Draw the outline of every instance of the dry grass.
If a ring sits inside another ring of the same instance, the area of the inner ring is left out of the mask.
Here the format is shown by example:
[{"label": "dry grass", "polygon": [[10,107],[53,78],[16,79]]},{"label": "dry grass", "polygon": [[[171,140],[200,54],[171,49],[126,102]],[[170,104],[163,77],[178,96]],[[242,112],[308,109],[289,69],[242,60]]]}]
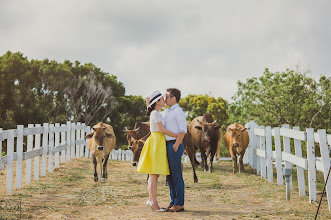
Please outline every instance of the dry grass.
[{"label": "dry grass", "polygon": [[[5,196],[5,179],[3,175],[1,179],[0,197],[5,201],[12,199],[21,199],[23,218],[28,219],[302,219],[312,219],[315,215],[318,203],[309,204],[308,197],[299,197],[295,186],[291,194],[291,201],[287,202],[285,198],[285,187],[270,183],[254,174],[252,169],[248,167],[245,174],[232,174],[231,162],[224,162],[216,163],[214,167],[216,173],[204,173],[200,167],[197,173],[199,180],[198,184],[193,183],[192,169],[189,164],[184,164],[185,196],[185,212],[179,213],[156,213],[147,208],[145,204],[148,197],[146,186],[146,175],[137,173],[136,168],[131,166],[131,162],[117,161],[111,161],[108,165],[109,177],[107,181],[94,183],[93,178],[93,167],[90,159],[84,158],[82,159],[74,159],[62,165],[52,173],[48,173],[46,177],[41,177],[39,181],[34,181],[23,189],[14,189],[14,196]],[[164,186],[165,177],[161,175],[158,186],[158,200],[161,206],[167,206],[169,202],[169,188]],[[331,219],[331,215],[328,210],[326,200],[324,200],[319,215],[320,219]]]}]

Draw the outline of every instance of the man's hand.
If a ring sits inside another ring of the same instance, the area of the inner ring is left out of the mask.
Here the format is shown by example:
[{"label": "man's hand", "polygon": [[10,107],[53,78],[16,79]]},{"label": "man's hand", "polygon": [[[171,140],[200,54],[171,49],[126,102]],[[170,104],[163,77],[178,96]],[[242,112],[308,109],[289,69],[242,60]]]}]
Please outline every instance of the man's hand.
[{"label": "man's hand", "polygon": [[177,141],[173,146],[174,151],[177,152],[179,145],[178,143],[177,145]]},{"label": "man's hand", "polygon": [[148,109],[148,107],[150,103],[150,98],[149,95],[146,99],[146,106]]}]

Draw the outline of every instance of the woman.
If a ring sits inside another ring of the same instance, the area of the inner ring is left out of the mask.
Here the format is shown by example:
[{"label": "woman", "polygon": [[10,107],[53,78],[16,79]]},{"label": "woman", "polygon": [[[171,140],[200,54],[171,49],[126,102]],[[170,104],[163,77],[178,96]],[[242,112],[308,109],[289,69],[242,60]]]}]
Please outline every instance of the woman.
[{"label": "woman", "polygon": [[164,128],[162,121],[162,117],[159,111],[165,104],[164,96],[158,91],[156,91],[151,94],[150,99],[150,103],[147,110],[147,115],[150,116],[150,128],[151,134],[146,141],[141,153],[138,166],[136,171],[149,174],[148,185],[149,195],[149,199],[147,203],[153,210],[158,211],[165,211],[164,209],[160,209],[156,199],[157,191],[157,180],[160,175],[168,175],[170,174],[167,156],[166,143],[164,135],[165,134],[169,136],[176,137],[178,135]]}]

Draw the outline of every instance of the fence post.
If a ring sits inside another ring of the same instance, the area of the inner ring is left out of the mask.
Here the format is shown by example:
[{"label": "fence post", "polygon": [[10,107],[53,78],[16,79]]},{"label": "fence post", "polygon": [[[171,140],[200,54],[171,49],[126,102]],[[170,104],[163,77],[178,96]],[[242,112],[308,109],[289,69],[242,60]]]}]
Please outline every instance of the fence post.
[{"label": "fence post", "polygon": [[18,125],[17,128],[18,133],[17,138],[17,148],[16,152],[17,152],[16,170],[16,188],[22,188],[22,181],[23,157],[23,134],[24,126],[22,125]]},{"label": "fence post", "polygon": [[[261,159],[260,157],[256,155],[256,163],[257,169],[256,168],[257,174],[257,175],[261,175]],[[256,140],[256,149],[260,149],[260,137],[256,135],[255,134],[255,130],[253,134],[254,136],[254,137]],[[258,129],[258,125],[254,123],[256,129],[257,127]],[[256,154],[256,152],[254,153]]]},{"label": "fence post", "polygon": [[[261,157],[261,177],[265,179],[267,178],[266,167],[267,169],[266,164],[266,158]],[[260,136],[260,149],[264,151],[265,153],[266,151],[265,140],[265,136]],[[264,126],[260,126],[260,129],[265,129],[265,127]]]},{"label": "fence post", "polygon": [[328,173],[330,168],[330,162],[328,146],[326,138],[326,130],[324,129],[319,129],[318,132],[320,140],[320,149],[322,162],[323,166],[324,178],[324,183],[326,183],[326,189],[327,198],[328,204],[329,212],[331,212],[331,182],[329,179],[327,183],[326,182]]},{"label": "fence post", "polygon": [[74,158],[75,156],[75,130],[76,128],[75,123],[71,123],[71,158]]},{"label": "fence post", "polygon": [[[40,168],[40,156],[36,156],[35,158],[34,156],[34,180],[39,180]],[[41,143],[41,134],[36,134],[35,137],[35,149],[40,149]],[[34,126],[38,128],[41,127],[41,124],[37,124]]]},{"label": "fence post", "polygon": [[[80,144],[80,157],[83,157],[84,156],[84,152],[85,144]],[[81,129],[80,138],[82,140],[86,139],[85,138],[85,133],[86,127],[85,129]],[[85,123],[82,123],[83,126],[85,126]]]},{"label": "fence post", "polygon": [[[290,138],[288,137],[283,136],[284,152],[291,153],[290,144]],[[285,169],[292,169],[292,163],[285,161]],[[290,183],[289,181],[290,189],[292,189],[292,174],[290,177]],[[289,125],[287,124],[285,124],[281,127],[286,128],[288,128],[289,130]]]},{"label": "fence post", "polygon": [[312,128],[308,128],[306,129],[307,135],[307,150],[308,170],[308,177],[309,197],[309,201],[310,203],[314,201],[316,201],[316,168],[315,155],[314,136],[314,129]]},{"label": "fence post", "polygon": [[[26,162],[26,169],[25,182],[27,185],[31,183],[32,163],[32,159],[28,159]],[[27,140],[27,152],[32,151],[33,149],[33,135],[28,135]],[[35,126],[32,124],[28,124],[28,128],[32,128]]]},{"label": "fence post", "polygon": [[66,136],[67,146],[66,153],[67,157],[67,161],[70,161],[71,157],[71,151],[70,153],[71,147],[71,122],[69,121],[67,121],[67,129]]},{"label": "fence post", "polygon": [[[85,144],[85,157],[89,158],[89,150],[88,143],[88,139],[86,139]],[[86,129],[86,134],[89,134],[91,131],[90,126],[87,126]]]},{"label": "fence post", "polygon": [[6,175],[7,193],[8,195],[12,195],[13,193],[13,168],[14,162],[13,158],[14,154],[14,130],[8,130],[7,144],[7,160]]},{"label": "fence post", "polygon": [[[79,122],[76,123],[77,126],[75,129],[76,133],[76,139],[78,142],[81,138],[80,137],[80,129],[78,127],[79,126],[82,124]],[[78,144],[74,145],[76,146],[76,158],[80,158],[80,145]]]},{"label": "fence post", "polygon": [[[67,151],[63,150],[61,152],[61,163],[64,163],[66,160],[66,152]],[[61,146],[65,145],[65,136],[66,132],[61,132]],[[63,129],[66,125],[64,124],[62,124],[61,126]]]},{"label": "fence post", "polygon": [[266,145],[267,167],[267,172],[268,182],[273,182],[273,172],[272,155],[272,139],[271,128],[272,127],[268,126],[266,128]]},{"label": "fence post", "polygon": [[[60,132],[56,132],[55,135],[55,148],[59,146],[60,146]],[[54,167],[57,168],[59,168],[59,153],[58,150],[55,154],[55,163]],[[59,128],[60,126],[59,122],[58,124],[57,122],[55,125],[56,128]]]},{"label": "fence post", "polygon": [[251,121],[250,124],[250,140],[252,148],[252,153],[253,167],[256,171],[257,169],[257,158],[255,150],[256,148],[256,138],[254,134],[254,130],[256,126],[255,125],[254,121]]},{"label": "fence post", "polygon": [[275,127],[274,129],[275,135],[275,142],[276,160],[277,178],[277,184],[280,185],[284,185],[283,175],[282,158],[281,140],[280,137],[280,129],[279,127]]},{"label": "fence post", "polygon": [[[297,166],[297,175],[298,181],[299,195],[301,196],[306,196],[305,185],[304,168]],[[295,155],[302,158],[302,153],[301,140],[294,139],[295,153]],[[294,130],[300,131],[300,129],[297,125],[297,127],[293,127]]]},{"label": "fence post", "polygon": [[46,176],[47,164],[47,160],[48,144],[48,125],[47,123],[43,123],[43,138],[42,149],[43,147],[42,159],[41,176]]},{"label": "fence post", "polygon": [[50,125],[49,142],[49,157],[48,172],[52,173],[53,171],[53,159],[54,155],[53,157],[54,140],[54,124],[52,124]]}]

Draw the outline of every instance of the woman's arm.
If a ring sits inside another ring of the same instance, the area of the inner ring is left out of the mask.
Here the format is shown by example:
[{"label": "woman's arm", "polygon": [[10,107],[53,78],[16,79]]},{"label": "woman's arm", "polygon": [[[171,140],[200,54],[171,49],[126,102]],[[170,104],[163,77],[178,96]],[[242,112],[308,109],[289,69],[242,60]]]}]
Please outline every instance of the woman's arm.
[{"label": "woman's arm", "polygon": [[162,122],[158,122],[156,123],[159,130],[163,133],[169,136],[177,138],[178,135],[164,128],[164,124],[163,126]]}]

